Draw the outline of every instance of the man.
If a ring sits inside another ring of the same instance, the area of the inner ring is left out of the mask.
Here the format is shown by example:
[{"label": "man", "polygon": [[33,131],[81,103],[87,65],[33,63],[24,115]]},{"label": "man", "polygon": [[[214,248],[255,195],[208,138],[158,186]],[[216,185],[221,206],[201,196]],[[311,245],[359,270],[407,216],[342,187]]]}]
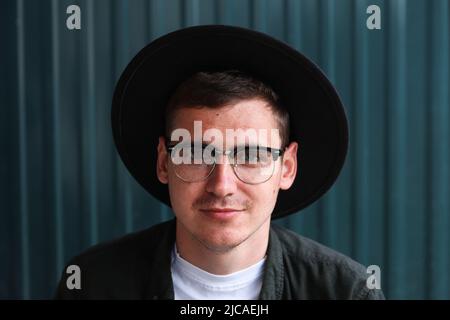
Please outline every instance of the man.
[{"label": "man", "polygon": [[68,275],[63,274],[56,297],[66,299],[355,299],[383,299],[382,291],[367,288],[365,268],[345,256],[285,229],[271,224],[271,220],[298,211],[318,199],[333,184],[343,164],[347,148],[347,126],[342,105],[332,86],[325,77],[311,62],[288,46],[262,34],[241,28],[218,26],[205,26],[185,29],[160,38],[142,50],[126,68],[116,88],[112,116],[115,141],[122,159],[130,172],[151,194],[172,207],[176,218],[148,229],[90,249],[69,262],[81,269],[81,289],[68,289],[67,284]]}]

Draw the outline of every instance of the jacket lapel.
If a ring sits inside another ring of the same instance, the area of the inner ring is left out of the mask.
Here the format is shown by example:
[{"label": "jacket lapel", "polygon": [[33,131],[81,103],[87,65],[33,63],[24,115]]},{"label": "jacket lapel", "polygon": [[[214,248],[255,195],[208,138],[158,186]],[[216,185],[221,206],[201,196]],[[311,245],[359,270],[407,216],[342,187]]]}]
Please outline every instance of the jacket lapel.
[{"label": "jacket lapel", "polygon": [[261,300],[281,300],[283,292],[284,272],[284,268],[282,247],[279,239],[272,227],[270,229],[269,240],[266,264],[264,270],[263,282],[261,292],[259,298]]}]

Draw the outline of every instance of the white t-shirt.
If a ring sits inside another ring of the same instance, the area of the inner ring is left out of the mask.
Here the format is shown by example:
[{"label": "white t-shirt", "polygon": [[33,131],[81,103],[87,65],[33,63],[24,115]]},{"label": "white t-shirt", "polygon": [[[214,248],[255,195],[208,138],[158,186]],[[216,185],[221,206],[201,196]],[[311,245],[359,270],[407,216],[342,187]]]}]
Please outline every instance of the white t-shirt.
[{"label": "white t-shirt", "polygon": [[263,271],[266,258],[247,268],[231,274],[225,275],[217,275],[209,273],[193,265],[184,259],[179,255],[175,245],[172,254],[172,260],[171,269],[174,288],[175,300],[257,300],[261,291],[263,276]]}]

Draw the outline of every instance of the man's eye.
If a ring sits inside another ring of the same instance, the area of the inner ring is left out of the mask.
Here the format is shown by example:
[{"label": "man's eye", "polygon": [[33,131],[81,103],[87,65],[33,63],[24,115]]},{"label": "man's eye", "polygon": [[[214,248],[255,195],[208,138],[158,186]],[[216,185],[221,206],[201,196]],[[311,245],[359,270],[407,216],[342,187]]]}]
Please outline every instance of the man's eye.
[{"label": "man's eye", "polygon": [[257,152],[248,152],[245,154],[245,158],[246,160],[251,162],[252,161],[259,161],[260,159],[260,158]]},{"label": "man's eye", "polygon": [[194,149],[191,149],[190,152],[192,161],[194,162],[194,160],[196,164],[199,164],[203,162],[203,150],[201,149],[196,151],[195,153]]},{"label": "man's eye", "polygon": [[242,150],[238,150],[236,158],[237,158],[238,163],[259,163],[264,160],[264,152],[255,148],[246,148]]},{"label": "man's eye", "polygon": [[187,157],[193,161],[196,159],[201,159],[202,155],[202,153],[200,150],[199,154],[196,154],[194,150],[194,148],[184,147],[182,148],[181,148],[176,152],[179,152],[179,156],[183,157]]}]

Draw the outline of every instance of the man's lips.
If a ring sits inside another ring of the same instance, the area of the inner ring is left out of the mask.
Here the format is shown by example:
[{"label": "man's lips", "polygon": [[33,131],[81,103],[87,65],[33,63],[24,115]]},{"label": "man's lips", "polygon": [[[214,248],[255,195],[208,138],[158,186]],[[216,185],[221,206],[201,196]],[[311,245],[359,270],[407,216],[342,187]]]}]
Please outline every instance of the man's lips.
[{"label": "man's lips", "polygon": [[221,212],[230,212],[239,211],[243,211],[243,209],[227,208],[204,208],[199,210],[204,211]]},{"label": "man's lips", "polygon": [[227,208],[203,208],[199,210],[208,216],[217,219],[228,219],[234,216],[239,213],[244,211],[243,209]]}]

